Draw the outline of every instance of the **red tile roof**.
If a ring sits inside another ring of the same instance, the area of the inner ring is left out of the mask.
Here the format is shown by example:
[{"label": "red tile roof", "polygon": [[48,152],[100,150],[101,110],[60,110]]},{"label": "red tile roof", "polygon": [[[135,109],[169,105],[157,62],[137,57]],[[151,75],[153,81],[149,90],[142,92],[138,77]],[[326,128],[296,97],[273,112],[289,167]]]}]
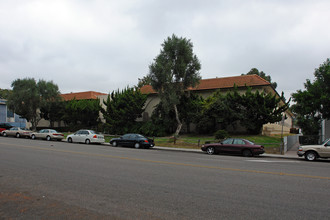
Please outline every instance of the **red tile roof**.
[{"label": "red tile roof", "polygon": [[92,91],[86,91],[88,92],[83,92],[71,93],[61,94],[61,97],[66,101],[74,99],[78,100],[87,99],[96,99],[101,95],[106,95],[108,94]]},{"label": "red tile roof", "polygon": [[[200,83],[194,88],[188,88],[188,90],[200,91],[201,90],[219,89],[232,88],[233,88],[235,84],[237,87],[241,87],[250,86],[250,87],[257,86],[262,86],[271,85],[269,82],[257,75],[240,75],[242,76],[226,77],[220,78],[204,79],[200,80]],[[141,93],[145,94],[156,93],[153,89],[151,85],[145,85],[140,89]]]}]

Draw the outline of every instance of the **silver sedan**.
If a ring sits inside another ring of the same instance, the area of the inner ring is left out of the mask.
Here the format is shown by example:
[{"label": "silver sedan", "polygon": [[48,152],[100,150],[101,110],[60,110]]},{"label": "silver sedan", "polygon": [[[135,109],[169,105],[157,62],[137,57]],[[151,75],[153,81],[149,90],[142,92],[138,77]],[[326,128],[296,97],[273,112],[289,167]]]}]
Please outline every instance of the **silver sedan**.
[{"label": "silver sedan", "polygon": [[23,137],[30,137],[30,135],[32,132],[32,131],[25,128],[15,127],[13,127],[7,130],[5,130],[1,132],[3,136],[13,136],[18,138]]},{"label": "silver sedan", "polygon": [[56,140],[61,141],[63,138],[64,140],[64,134],[60,133],[53,129],[43,129],[38,132],[33,132],[31,135],[31,139],[38,139],[36,138],[42,139],[46,139],[48,141],[52,140]]},{"label": "silver sedan", "polygon": [[92,130],[80,130],[72,134],[67,136],[67,140],[69,143],[76,142],[89,144],[92,143],[97,143],[101,144],[105,142],[104,136]]}]

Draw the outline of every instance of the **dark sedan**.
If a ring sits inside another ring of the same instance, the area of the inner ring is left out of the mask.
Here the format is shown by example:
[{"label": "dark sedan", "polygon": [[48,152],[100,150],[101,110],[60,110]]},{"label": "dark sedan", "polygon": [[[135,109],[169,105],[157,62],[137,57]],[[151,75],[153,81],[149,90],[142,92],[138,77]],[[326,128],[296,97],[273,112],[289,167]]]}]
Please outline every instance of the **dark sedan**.
[{"label": "dark sedan", "polygon": [[239,154],[247,157],[250,156],[259,155],[264,153],[264,147],[261,145],[257,145],[250,141],[245,139],[233,138],[229,138],[224,140],[219,143],[214,143],[206,144],[202,145],[201,150],[205,151],[209,154],[225,153],[232,154]]},{"label": "dark sedan", "polygon": [[115,147],[118,146],[126,146],[138,148],[149,148],[154,146],[154,142],[153,140],[143,136],[144,135],[136,134],[126,134],[118,138],[114,138],[110,140],[110,144]]}]

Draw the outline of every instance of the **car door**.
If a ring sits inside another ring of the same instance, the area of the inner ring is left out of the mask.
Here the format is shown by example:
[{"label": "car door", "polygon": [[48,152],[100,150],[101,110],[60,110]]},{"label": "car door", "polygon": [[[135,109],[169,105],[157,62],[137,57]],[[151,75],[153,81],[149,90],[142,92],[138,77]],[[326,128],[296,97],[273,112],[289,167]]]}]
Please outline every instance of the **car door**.
[{"label": "car door", "polygon": [[89,139],[89,131],[85,130],[84,129],[81,133],[80,138],[80,142],[85,142],[86,139]]},{"label": "car door", "polygon": [[8,134],[6,135],[15,136],[18,131],[18,128],[16,127],[12,127],[14,128],[9,128],[11,129],[6,132]]},{"label": "car door", "polygon": [[232,138],[227,138],[229,139],[224,139],[226,140],[222,141],[220,145],[218,145],[217,150],[219,152],[228,153],[232,150],[229,150],[232,148],[233,140]]},{"label": "car door", "polygon": [[47,130],[44,129],[40,130],[40,131],[36,133],[36,137],[39,138],[40,138],[44,139],[45,137],[45,131]]},{"label": "car door", "polygon": [[330,157],[330,139],[326,142],[325,142],[319,150],[320,156],[323,157]]},{"label": "car door", "polygon": [[125,146],[129,146],[130,138],[130,134],[126,134],[122,136],[120,141],[120,145]]},{"label": "car door", "polygon": [[245,145],[247,144],[242,140],[240,139],[234,139],[233,143],[230,149],[231,152],[234,153],[241,153],[242,149],[246,147]]},{"label": "car door", "polygon": [[132,146],[134,146],[138,139],[138,135],[134,134],[130,135],[129,145]]},{"label": "car door", "polygon": [[74,134],[72,137],[73,142],[81,142],[81,136],[82,130],[80,130],[75,133]]}]

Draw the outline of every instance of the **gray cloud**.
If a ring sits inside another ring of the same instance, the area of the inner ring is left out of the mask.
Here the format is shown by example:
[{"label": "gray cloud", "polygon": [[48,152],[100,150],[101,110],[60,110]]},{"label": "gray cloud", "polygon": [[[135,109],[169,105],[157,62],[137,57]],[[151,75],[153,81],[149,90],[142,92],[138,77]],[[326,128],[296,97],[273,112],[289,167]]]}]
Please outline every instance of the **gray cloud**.
[{"label": "gray cloud", "polygon": [[254,67],[267,73],[278,83],[278,92],[284,91],[287,96],[298,89],[302,89],[306,78],[312,79],[314,70],[329,56],[330,32],[328,28],[330,2],[322,0],[308,1],[210,1],[153,1],[149,0],[95,1],[50,1],[44,0],[0,1],[0,88],[9,88],[12,81],[18,78],[31,77],[38,79],[54,80],[62,92],[91,91],[108,92],[137,84],[137,80],[148,73],[148,66],[158,54],[164,39],[173,34],[191,39],[194,45],[194,50],[202,64],[201,76],[205,78],[239,75],[247,72]]}]

